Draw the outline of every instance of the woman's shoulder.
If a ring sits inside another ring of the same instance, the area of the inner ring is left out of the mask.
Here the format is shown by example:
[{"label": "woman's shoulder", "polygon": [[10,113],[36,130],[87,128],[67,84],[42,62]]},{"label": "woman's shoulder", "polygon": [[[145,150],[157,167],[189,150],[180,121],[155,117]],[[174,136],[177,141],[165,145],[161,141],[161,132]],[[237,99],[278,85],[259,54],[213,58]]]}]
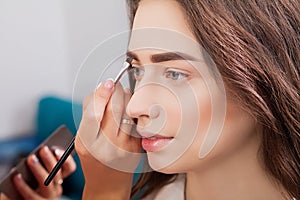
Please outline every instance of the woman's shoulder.
[{"label": "woman's shoulder", "polygon": [[171,183],[166,185],[157,191],[150,194],[141,200],[163,200],[167,199],[178,200],[184,200],[184,196],[185,182],[186,178],[185,174],[179,174],[176,178],[174,182]]}]

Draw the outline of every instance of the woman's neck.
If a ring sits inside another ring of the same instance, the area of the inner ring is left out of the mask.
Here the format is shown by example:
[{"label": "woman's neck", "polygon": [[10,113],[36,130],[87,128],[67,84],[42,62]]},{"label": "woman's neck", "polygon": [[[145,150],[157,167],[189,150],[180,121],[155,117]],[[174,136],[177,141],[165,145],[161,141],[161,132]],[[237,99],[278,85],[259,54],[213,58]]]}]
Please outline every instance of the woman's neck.
[{"label": "woman's neck", "polygon": [[202,169],[198,171],[192,171],[187,173],[186,188],[185,195],[186,193],[186,200],[197,200],[201,199],[220,200],[254,200],[263,200],[267,199],[278,200],[282,200],[283,196],[279,188],[267,174],[260,163],[257,154],[258,148],[254,150],[251,146],[251,148],[244,148],[243,151],[238,151],[228,158],[226,158],[219,162],[211,165],[205,169]]}]

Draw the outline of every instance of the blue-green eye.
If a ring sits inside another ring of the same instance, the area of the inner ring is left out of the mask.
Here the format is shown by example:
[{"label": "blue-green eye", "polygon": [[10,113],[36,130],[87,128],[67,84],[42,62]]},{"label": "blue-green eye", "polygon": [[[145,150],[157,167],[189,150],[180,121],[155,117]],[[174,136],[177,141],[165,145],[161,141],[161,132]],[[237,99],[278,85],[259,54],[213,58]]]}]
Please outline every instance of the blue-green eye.
[{"label": "blue-green eye", "polygon": [[134,80],[141,80],[141,78],[142,78],[144,74],[144,70],[138,67],[133,67],[132,69],[134,78],[136,79]]},{"label": "blue-green eye", "polygon": [[171,79],[174,80],[181,80],[187,77],[188,75],[184,73],[177,71],[170,70],[165,72],[166,73],[166,77]]}]

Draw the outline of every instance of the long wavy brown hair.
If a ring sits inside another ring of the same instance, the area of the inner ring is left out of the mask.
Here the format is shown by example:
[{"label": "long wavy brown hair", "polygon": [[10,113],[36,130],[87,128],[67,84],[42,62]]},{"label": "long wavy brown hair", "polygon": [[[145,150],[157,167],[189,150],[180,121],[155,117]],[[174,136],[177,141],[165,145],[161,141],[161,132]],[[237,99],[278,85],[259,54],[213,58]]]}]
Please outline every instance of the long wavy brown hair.
[{"label": "long wavy brown hair", "polygon": [[[300,95],[300,0],[274,0],[270,1],[248,0],[177,0],[185,12],[189,26],[200,44],[204,47],[216,64],[222,76],[225,83],[233,94],[239,99],[242,106],[252,113],[263,128],[260,152],[267,173],[273,177],[288,193],[286,198],[300,199]],[[145,196],[164,185],[173,181],[177,175],[164,174],[157,172],[149,172],[141,175],[138,181],[132,189],[132,196],[141,190]],[[128,0],[131,26],[140,0]]]}]

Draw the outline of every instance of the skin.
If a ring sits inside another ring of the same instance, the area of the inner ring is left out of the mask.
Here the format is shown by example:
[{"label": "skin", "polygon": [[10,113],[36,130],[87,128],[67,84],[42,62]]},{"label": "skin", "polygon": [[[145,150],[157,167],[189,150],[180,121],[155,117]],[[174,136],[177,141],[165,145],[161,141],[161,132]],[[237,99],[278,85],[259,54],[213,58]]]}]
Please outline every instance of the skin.
[{"label": "skin", "polygon": [[[199,158],[200,147],[206,144],[205,137],[209,126],[212,109],[210,92],[205,84],[203,74],[199,74],[197,67],[208,67],[210,64],[196,61],[192,63],[181,60],[172,60],[161,62],[153,62],[151,56],[163,53],[161,49],[150,48],[140,46],[138,35],[132,34],[128,50],[135,55],[132,65],[142,70],[143,75],[138,77],[138,81],[134,93],[128,103],[128,98],[124,98],[125,93],[120,87],[115,88],[109,80],[100,85],[84,102],[84,112],[75,145],[82,163],[86,182],[83,199],[97,198],[102,199],[108,198],[115,199],[129,199],[130,187],[125,187],[131,184],[132,174],[113,169],[93,157],[96,150],[88,147],[84,142],[89,141],[93,144],[98,143],[87,138],[97,136],[100,130],[117,146],[131,152],[140,152],[140,140],[127,135],[120,130],[113,117],[110,99],[112,95],[119,95],[120,104],[124,106],[123,112],[119,112],[119,119],[126,112],[132,118],[138,118],[137,128],[141,135],[145,132],[173,138],[171,144],[160,150],[147,153],[151,167],[158,171],[165,173],[186,173],[186,184],[185,193],[186,199],[211,199],[215,200],[254,199],[283,199],[280,188],[275,185],[273,180],[267,175],[259,158],[260,132],[260,127],[256,125],[256,120],[233,99],[230,94],[226,94],[226,109],[224,125],[221,134],[212,149],[203,149],[209,153]],[[133,23],[133,30],[152,27],[171,30],[181,34],[193,41],[197,41],[187,24],[182,8],[174,1],[143,0],[140,4]],[[166,69],[182,72],[190,75],[181,79],[179,83],[166,75]],[[199,124],[197,130],[185,128],[182,132],[178,132],[180,126],[190,127],[184,119],[196,119],[200,116],[199,120],[191,121]],[[195,50],[192,44],[192,50],[188,48],[183,50],[190,54],[192,51],[201,61],[201,49]],[[163,40],[156,38],[148,39],[153,43],[162,45],[163,50],[166,45]],[[176,149],[185,149],[176,160],[173,156]],[[188,148],[184,142],[185,137],[194,138]],[[188,97],[177,100],[179,95],[188,90],[194,92],[183,95]],[[177,51],[179,47],[175,46],[168,46],[168,51]],[[191,98],[197,102],[186,103]],[[188,115],[181,110],[187,110]]]},{"label": "skin", "polygon": [[[79,156],[85,179],[85,185],[82,199],[129,199],[133,174],[117,170],[108,166],[104,160],[101,161],[92,156],[101,154],[104,157],[108,157],[117,160],[122,158],[122,154],[111,154],[106,147],[110,148],[107,141],[105,141],[99,145],[100,138],[98,134],[99,132],[111,141],[115,145],[129,152],[140,152],[141,150],[140,140],[126,134],[126,129],[130,129],[130,126],[121,128],[115,119],[120,119],[124,112],[124,105],[128,102],[130,95],[123,90],[120,85],[114,85],[112,80],[108,80],[96,87],[95,91],[85,98],[83,104],[83,113],[81,122],[76,136],[75,145],[76,152]],[[114,105],[121,105],[116,113],[113,112],[112,95],[114,96],[117,101]],[[90,148],[95,145],[98,148]],[[133,169],[137,166],[137,162],[133,168]],[[90,142],[87,146],[86,142]]]},{"label": "skin", "polygon": [[[46,145],[39,151],[40,160],[34,155],[30,155],[27,160],[27,164],[37,180],[39,185],[36,190],[31,189],[27,184],[22,177],[21,174],[17,174],[13,179],[13,183],[14,183],[17,190],[20,194],[25,200],[46,200],[55,199],[62,195],[63,190],[61,184],[54,184],[61,182],[65,178],[75,171],[76,167],[76,164],[72,157],[69,157],[63,165],[61,170],[57,174],[49,185],[50,186],[44,186],[44,181],[47,177],[52,169],[63,154],[63,151],[57,148],[53,148],[54,155],[52,152]],[[3,194],[1,194],[0,200],[9,200],[9,198]],[[41,160],[44,164],[46,168],[42,167]]]}]

